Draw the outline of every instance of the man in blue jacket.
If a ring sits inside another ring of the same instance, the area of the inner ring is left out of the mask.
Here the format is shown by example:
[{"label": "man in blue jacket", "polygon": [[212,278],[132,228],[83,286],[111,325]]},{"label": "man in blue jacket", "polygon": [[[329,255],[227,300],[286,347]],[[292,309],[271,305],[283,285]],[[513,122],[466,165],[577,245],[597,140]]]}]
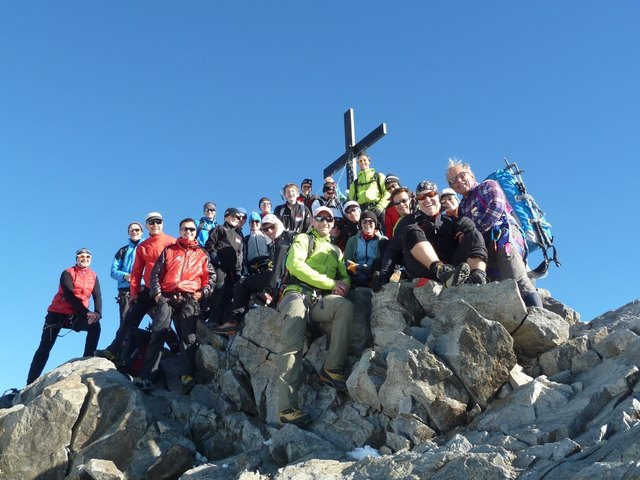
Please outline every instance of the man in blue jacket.
[{"label": "man in blue jacket", "polygon": [[135,257],[135,249],[142,239],[143,229],[142,224],[138,222],[131,222],[128,227],[129,243],[118,250],[114,257],[111,268],[111,277],[117,281],[118,295],[116,299],[119,306],[120,324],[122,326],[123,319],[129,304],[130,292],[130,285],[129,280],[131,276],[131,272]]}]

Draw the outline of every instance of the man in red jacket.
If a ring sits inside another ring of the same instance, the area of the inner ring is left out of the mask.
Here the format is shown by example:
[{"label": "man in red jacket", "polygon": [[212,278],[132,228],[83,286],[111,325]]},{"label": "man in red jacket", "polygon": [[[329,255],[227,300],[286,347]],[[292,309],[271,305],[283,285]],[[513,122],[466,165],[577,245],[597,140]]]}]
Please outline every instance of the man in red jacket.
[{"label": "man in red jacket", "polygon": [[[57,293],[48,309],[39,346],[34,355],[27,378],[27,384],[32,383],[42,372],[45,366],[52,348],[61,329],[68,328],[78,331],[87,331],[84,356],[90,356],[97,346],[101,330],[100,325],[102,303],[100,286],[98,278],[95,272],[89,268],[91,261],[91,252],[85,248],[81,248],[76,253],[76,264],[62,272]],[[90,297],[93,297],[94,311],[89,310]]]},{"label": "man in red jacket", "polygon": [[208,296],[215,282],[215,272],[209,261],[208,255],[196,240],[196,223],[191,217],[180,221],[180,238],[173,244],[164,249],[155,263],[150,280],[150,295],[157,304],[153,312],[152,334],[145,354],[144,365],[138,383],[143,388],[149,388],[159,367],[162,354],[161,350],[173,318],[180,341],[180,347],[183,364],[182,384],[184,393],[189,393],[195,385],[195,357],[197,349],[196,326],[200,311],[200,300]]},{"label": "man in red jacket", "polygon": [[175,238],[163,232],[163,219],[161,214],[157,212],[150,212],[144,220],[150,236],[136,247],[136,254],[131,273],[130,282],[130,306],[111,344],[104,350],[96,350],[94,355],[109,359],[114,362],[119,359],[128,362],[134,349],[133,340],[135,331],[145,316],[155,304],[149,293],[148,285],[150,285],[151,272],[157,259],[165,247],[175,242]]}]

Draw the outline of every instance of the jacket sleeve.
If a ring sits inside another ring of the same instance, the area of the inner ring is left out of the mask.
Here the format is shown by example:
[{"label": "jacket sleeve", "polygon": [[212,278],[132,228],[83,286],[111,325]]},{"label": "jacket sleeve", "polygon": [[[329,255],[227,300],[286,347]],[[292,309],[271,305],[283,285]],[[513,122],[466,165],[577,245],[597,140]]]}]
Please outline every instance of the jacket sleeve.
[{"label": "jacket sleeve", "polygon": [[102,317],[102,304],[101,289],[99,280],[96,274],[96,277],[94,287],[92,293],[93,300],[94,306],[94,311],[97,315],[99,321]]},{"label": "jacket sleeve", "polygon": [[122,270],[124,263],[124,259],[126,251],[127,246],[126,246],[119,249],[116,253],[113,260],[110,274],[112,279],[119,281],[124,281],[124,277],[128,272]]},{"label": "jacket sleeve", "polygon": [[89,312],[89,308],[85,307],[81,299],[75,296],[74,289],[73,280],[70,273],[65,270],[62,274],[60,280],[60,284],[63,294],[64,298],[70,303],[73,308],[75,312],[84,315]]},{"label": "jacket sleeve", "polygon": [[506,214],[507,210],[507,201],[501,188],[494,180],[486,180],[480,184],[478,192],[479,200],[484,203],[484,212],[475,219],[477,228],[482,232],[487,232],[495,225],[501,221]]},{"label": "jacket sleeve", "polygon": [[380,196],[375,206],[382,212],[384,212],[389,202],[390,197],[390,193],[386,190],[385,183],[386,178],[384,174],[380,173],[376,173],[376,182],[377,180]]},{"label": "jacket sleeve", "polygon": [[223,228],[219,225],[209,231],[209,236],[206,242],[204,247],[207,252],[209,256],[210,260],[214,266],[218,266],[217,250],[220,234],[221,228]]},{"label": "jacket sleeve", "polygon": [[347,241],[345,248],[343,260],[344,262],[349,261],[355,261],[355,255],[357,243],[357,238],[359,234],[357,234],[350,237]]},{"label": "jacket sleeve", "polygon": [[[308,257],[309,239],[307,234],[301,234],[296,237],[291,246],[289,255],[287,257],[286,266],[290,273],[299,280],[313,287],[323,290],[334,290],[337,282],[326,275],[315,270],[305,262]],[[343,262],[338,261],[338,269],[342,263],[342,272],[348,279],[348,275],[344,266]]]},{"label": "jacket sleeve", "polygon": [[161,293],[161,281],[163,277],[164,273],[164,268],[166,260],[166,247],[160,255],[156,261],[153,268],[150,279],[150,295],[153,299],[157,294]]},{"label": "jacket sleeve", "polygon": [[217,278],[215,269],[212,264],[207,254],[205,260],[206,264],[205,267],[207,272],[207,276],[206,285],[203,281],[202,286],[203,295],[205,298],[209,296],[215,287]]},{"label": "jacket sleeve", "polygon": [[142,275],[144,268],[144,261],[142,253],[139,249],[138,245],[137,249],[131,273],[130,284],[130,294],[133,298],[138,295],[140,291],[140,287],[142,279]]},{"label": "jacket sleeve", "polygon": [[307,206],[303,205],[304,212],[303,227],[302,232],[304,233],[308,231],[311,225],[311,216],[312,216],[311,212]]}]

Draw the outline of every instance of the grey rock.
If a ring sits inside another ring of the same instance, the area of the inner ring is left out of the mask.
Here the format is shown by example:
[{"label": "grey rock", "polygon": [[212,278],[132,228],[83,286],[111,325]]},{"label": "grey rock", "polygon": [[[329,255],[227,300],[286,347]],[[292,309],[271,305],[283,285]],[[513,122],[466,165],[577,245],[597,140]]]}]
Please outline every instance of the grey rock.
[{"label": "grey rock", "polygon": [[594,350],[603,358],[611,358],[617,356],[626,350],[633,344],[640,341],[640,337],[631,331],[626,329],[621,328],[614,331],[594,345]]},{"label": "grey rock", "polygon": [[463,300],[448,303],[448,309],[440,313],[434,323],[432,333],[427,342],[430,349],[443,360],[462,382],[474,401],[483,408],[487,406],[489,399],[494,396],[501,386],[509,380],[509,373],[516,363],[516,358],[513,352],[513,340],[501,324],[486,319],[480,316],[477,311]]},{"label": "grey rock", "polygon": [[572,358],[571,363],[571,372],[574,376],[587,371],[598,365],[602,360],[598,353],[592,350],[589,350]]},{"label": "grey rock", "polygon": [[530,308],[526,319],[518,329],[512,334],[517,351],[529,357],[535,357],[565,342],[569,337],[569,325],[563,318],[556,314],[542,308]]},{"label": "grey rock", "polygon": [[539,363],[542,369],[542,373],[550,377],[562,371],[570,371],[572,358],[587,351],[589,347],[589,342],[587,336],[582,336],[570,339],[564,343],[540,355],[539,359]]}]

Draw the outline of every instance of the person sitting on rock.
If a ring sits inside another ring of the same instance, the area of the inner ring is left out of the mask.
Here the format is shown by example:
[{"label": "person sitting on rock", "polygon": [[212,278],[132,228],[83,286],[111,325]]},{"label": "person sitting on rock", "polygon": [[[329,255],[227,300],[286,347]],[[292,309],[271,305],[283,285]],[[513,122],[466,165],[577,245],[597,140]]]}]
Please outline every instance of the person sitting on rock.
[{"label": "person sitting on rock", "polygon": [[391,193],[391,198],[390,203],[396,211],[395,215],[388,214],[389,212],[389,207],[385,215],[385,234],[389,239],[393,238],[395,228],[401,219],[414,211],[414,205],[413,194],[408,188],[403,186],[396,189]]},{"label": "person sitting on rock", "polygon": [[455,192],[463,196],[458,209],[459,216],[470,218],[483,236],[488,248],[488,271],[490,279],[497,280],[511,278],[516,281],[521,296],[526,306],[542,307],[542,301],[527,273],[525,258],[525,243],[516,221],[511,212],[511,208],[500,186],[496,181],[488,179],[479,183],[471,170],[470,165],[454,158],[450,158],[446,173],[446,179]]},{"label": "person sitting on rock", "polygon": [[441,193],[440,196],[441,209],[444,214],[457,218],[458,214],[459,200],[456,193],[453,189],[449,188],[444,188]]},{"label": "person sitting on rock", "polygon": [[350,288],[350,280],[342,259],[342,252],[330,242],[330,231],[334,221],[331,209],[321,206],[313,212],[312,229],[306,234],[300,234],[294,239],[286,259],[288,274],[282,298],[277,308],[283,317],[281,334],[282,348],[278,362],[279,402],[279,418],[282,423],[291,423],[302,427],[311,421],[311,416],[298,407],[297,395],[300,382],[302,357],[308,321],[332,323],[328,355],[320,374],[320,380],[340,391],[346,391],[345,364],[352,331],[354,306],[346,297]]},{"label": "person sitting on rock", "polygon": [[360,221],[360,232],[348,239],[346,246],[344,256],[346,266],[350,276],[353,287],[370,287],[370,283],[375,272],[379,271],[381,260],[381,253],[387,240],[377,229],[377,217],[372,211],[366,211],[361,214]]},{"label": "person sitting on rock", "polygon": [[470,283],[485,284],[486,280],[485,272],[487,256],[484,240],[472,222],[465,218],[458,219],[442,215],[440,211],[440,205],[437,186],[432,181],[421,181],[416,188],[417,211],[404,217],[397,226],[394,236],[385,252],[379,277],[374,282],[374,290],[379,290],[383,284],[387,283],[398,261],[404,261],[407,276],[411,279],[422,278],[437,280],[447,287],[460,285],[469,279]]},{"label": "person sitting on rock", "polygon": [[285,203],[277,206],[273,212],[282,222],[287,230],[298,233],[307,231],[310,225],[311,219],[311,214],[308,208],[302,203],[298,201],[299,192],[297,184],[289,183],[283,187],[282,194],[285,199]]}]

